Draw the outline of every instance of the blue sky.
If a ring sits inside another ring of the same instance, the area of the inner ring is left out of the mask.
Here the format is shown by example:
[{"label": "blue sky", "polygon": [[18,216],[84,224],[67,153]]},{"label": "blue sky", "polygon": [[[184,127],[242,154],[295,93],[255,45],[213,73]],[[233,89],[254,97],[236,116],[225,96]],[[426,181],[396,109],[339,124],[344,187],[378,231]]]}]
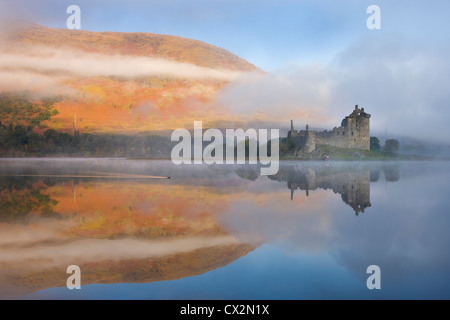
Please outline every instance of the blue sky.
[{"label": "blue sky", "polygon": [[[273,71],[291,64],[316,62],[325,63],[333,59],[337,53],[343,50],[351,43],[371,33],[394,34],[400,38],[412,38],[419,42],[444,41],[449,39],[450,22],[447,18],[450,11],[450,3],[446,1],[391,1],[375,0],[366,1],[346,0],[340,1],[310,0],[296,1],[284,0],[278,1],[270,0],[154,0],[146,1],[130,0],[126,1],[44,0],[31,1],[19,0],[7,5],[18,17],[31,20],[48,26],[64,28],[67,17],[66,8],[72,4],[79,5],[82,11],[82,29],[93,31],[146,32],[176,35],[201,40],[227,49],[246,59],[264,70]],[[372,4],[380,5],[382,15],[382,31],[371,31],[366,28],[367,7]],[[4,6],[9,1],[2,1]]]}]

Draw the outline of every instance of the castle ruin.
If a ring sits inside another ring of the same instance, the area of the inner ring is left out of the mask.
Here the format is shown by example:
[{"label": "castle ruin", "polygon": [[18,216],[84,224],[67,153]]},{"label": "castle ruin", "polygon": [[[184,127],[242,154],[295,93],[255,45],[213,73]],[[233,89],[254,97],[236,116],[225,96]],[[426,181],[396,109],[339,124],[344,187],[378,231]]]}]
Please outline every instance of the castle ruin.
[{"label": "castle ruin", "polygon": [[370,150],[370,119],[371,115],[366,113],[364,108],[359,109],[358,105],[356,105],[354,111],[348,116],[342,120],[340,127],[336,127],[331,131],[317,131],[309,130],[309,126],[306,124],[306,130],[302,130],[298,131],[294,130],[293,122],[291,119],[291,129],[288,133],[288,140],[291,141],[295,144],[296,148],[301,150],[305,153],[310,153],[316,149],[318,145],[327,145],[340,148],[350,148],[366,150]]}]

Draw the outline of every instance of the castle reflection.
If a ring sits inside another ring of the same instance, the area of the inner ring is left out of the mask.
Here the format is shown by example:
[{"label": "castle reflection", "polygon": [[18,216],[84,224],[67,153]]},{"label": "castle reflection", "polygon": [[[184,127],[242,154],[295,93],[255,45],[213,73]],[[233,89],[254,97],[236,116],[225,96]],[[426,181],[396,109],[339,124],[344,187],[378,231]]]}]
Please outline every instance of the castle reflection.
[{"label": "castle reflection", "polygon": [[281,182],[287,182],[287,186],[290,190],[292,201],[296,190],[304,191],[307,198],[311,192],[318,189],[331,190],[335,193],[340,194],[342,201],[351,207],[357,216],[372,206],[370,198],[370,183],[378,181],[380,177],[380,172],[383,171],[386,181],[393,182],[400,180],[399,168],[395,166],[391,166],[387,165],[374,167],[368,166],[340,165],[316,165],[290,165],[282,166],[277,174],[269,178]]}]

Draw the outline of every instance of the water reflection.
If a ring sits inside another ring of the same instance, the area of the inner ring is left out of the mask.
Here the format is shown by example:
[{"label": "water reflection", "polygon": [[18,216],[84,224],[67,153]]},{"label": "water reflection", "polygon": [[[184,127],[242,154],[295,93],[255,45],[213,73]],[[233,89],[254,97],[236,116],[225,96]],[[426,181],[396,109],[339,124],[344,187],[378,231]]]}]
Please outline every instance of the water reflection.
[{"label": "water reflection", "polygon": [[[143,283],[184,278],[204,273],[226,265],[253,250],[255,246],[240,242],[217,223],[215,215],[227,207],[226,196],[209,191],[204,185],[210,185],[212,174],[204,178],[196,177],[197,172],[190,172],[191,176],[168,169],[166,163],[149,164],[144,162],[137,163],[130,168],[130,162],[104,161],[53,161],[23,162],[4,162],[0,170],[0,297],[7,297],[52,287],[63,287],[67,278],[64,270],[71,264],[79,265],[83,271],[83,284],[96,283]],[[138,178],[67,178],[72,175],[126,174],[130,175],[160,173],[163,167],[176,175],[176,179],[169,180]],[[191,183],[198,186],[193,188],[186,187]]]},{"label": "water reflection", "polygon": [[[339,212],[362,212],[387,205],[371,199],[371,184],[400,182],[401,165],[377,163],[345,163],[337,164],[287,162],[282,164],[277,175],[269,177],[258,176],[259,168],[255,166],[205,166],[177,167],[165,161],[74,160],[2,161],[0,170],[0,296],[8,297],[53,287],[63,287],[67,278],[65,270],[68,265],[78,264],[83,272],[83,284],[144,283],[185,278],[222,268],[267,243],[287,242],[297,250],[308,251],[325,251],[339,244],[345,247],[354,242],[340,237],[345,228]],[[172,179],[149,179],[148,176],[171,176]]]},{"label": "water reflection", "polygon": [[311,191],[322,189],[326,190],[330,189],[341,195],[342,200],[354,209],[356,216],[367,208],[371,207],[370,198],[370,181],[371,171],[367,168],[357,168],[353,167],[347,168],[342,168],[338,171],[330,166],[310,167],[303,167],[291,166],[286,168],[282,168],[277,175],[271,177],[271,179],[287,182],[287,186],[291,193],[291,200],[293,200],[295,190],[304,190],[307,197]]},{"label": "water reflection", "polygon": [[383,170],[386,181],[394,182],[400,180],[400,171],[398,166],[394,164],[384,165],[356,166],[352,164],[340,164],[339,166],[310,164],[290,164],[281,167],[277,174],[268,178],[281,182],[287,182],[287,188],[290,189],[291,202],[294,198],[295,189],[305,191],[306,198],[310,195],[310,191],[314,191],[318,189],[331,190],[335,193],[340,194],[342,201],[351,207],[357,216],[368,208],[372,206],[370,199],[370,183],[379,181],[380,173]]},{"label": "water reflection", "polygon": [[57,218],[58,214],[54,212],[54,208],[57,204],[57,201],[44,192],[47,188],[45,181],[38,181],[31,179],[12,178],[10,179],[0,179],[0,213],[0,223],[23,223],[27,222],[32,214],[37,213],[42,217]]}]

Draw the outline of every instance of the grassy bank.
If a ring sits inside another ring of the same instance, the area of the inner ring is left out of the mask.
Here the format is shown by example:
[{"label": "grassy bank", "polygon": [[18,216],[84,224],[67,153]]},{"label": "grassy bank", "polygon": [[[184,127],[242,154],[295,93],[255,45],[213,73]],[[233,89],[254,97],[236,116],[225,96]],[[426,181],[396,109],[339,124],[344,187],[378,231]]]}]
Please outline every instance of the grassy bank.
[{"label": "grassy bank", "polygon": [[341,148],[325,145],[319,145],[317,149],[309,154],[305,154],[300,151],[287,154],[281,157],[284,160],[324,160],[347,161],[363,160],[372,161],[408,160],[435,160],[434,157],[414,155],[410,155],[398,154],[392,155],[382,151],[375,151],[356,149]]}]

